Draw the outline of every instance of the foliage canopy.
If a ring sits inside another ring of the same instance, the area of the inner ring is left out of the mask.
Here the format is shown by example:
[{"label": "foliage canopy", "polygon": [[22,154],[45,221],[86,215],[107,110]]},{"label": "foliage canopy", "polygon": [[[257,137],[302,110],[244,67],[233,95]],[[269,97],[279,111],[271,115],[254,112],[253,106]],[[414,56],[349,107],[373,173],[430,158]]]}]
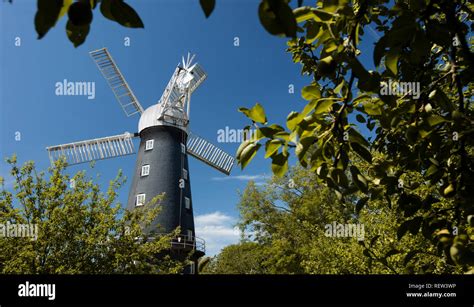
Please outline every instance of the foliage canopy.
[{"label": "foliage canopy", "polygon": [[71,178],[63,172],[66,164],[58,159],[54,168],[50,168],[48,180],[44,172],[38,173],[31,161],[19,167],[15,156],[7,160],[11,165],[11,175],[15,178],[14,193],[7,190],[4,184],[4,179],[0,177],[0,225],[22,224],[37,225],[37,238],[10,236],[0,238],[0,273],[31,274],[151,274],[180,273],[183,268],[183,263],[173,260],[165,253],[169,248],[172,234],[149,241],[143,230],[159,213],[159,195],[138,210],[124,212],[120,204],[116,202],[117,192],[124,182],[121,172],[111,182],[105,194],[100,192],[100,187],[80,172]]}]

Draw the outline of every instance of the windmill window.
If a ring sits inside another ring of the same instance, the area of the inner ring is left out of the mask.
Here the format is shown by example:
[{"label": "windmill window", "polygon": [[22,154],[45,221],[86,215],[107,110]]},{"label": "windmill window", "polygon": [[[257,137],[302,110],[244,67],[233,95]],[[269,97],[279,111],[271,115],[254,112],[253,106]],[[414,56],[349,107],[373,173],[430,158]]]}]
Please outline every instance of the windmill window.
[{"label": "windmill window", "polygon": [[143,165],[141,171],[141,176],[148,176],[150,171],[150,165]]},{"label": "windmill window", "polygon": [[186,147],[182,142],[181,145],[181,150],[182,154],[185,154],[186,152]]},{"label": "windmill window", "polygon": [[182,175],[183,179],[188,180],[188,171],[186,169],[182,169]]},{"label": "windmill window", "polygon": [[189,229],[187,231],[187,236],[189,241],[192,241],[193,239],[193,231]]},{"label": "windmill window", "polygon": [[190,274],[195,274],[195,264],[196,263],[192,262],[190,264]]},{"label": "windmill window", "polygon": [[143,206],[145,204],[146,194],[138,194],[136,197],[136,204],[137,208],[139,206]]},{"label": "windmill window", "polygon": [[151,140],[147,140],[146,142],[145,149],[146,151],[151,150],[153,149],[154,141],[152,138]]},{"label": "windmill window", "polygon": [[185,198],[185,208],[187,209],[191,209],[191,203],[190,198],[186,197]]}]

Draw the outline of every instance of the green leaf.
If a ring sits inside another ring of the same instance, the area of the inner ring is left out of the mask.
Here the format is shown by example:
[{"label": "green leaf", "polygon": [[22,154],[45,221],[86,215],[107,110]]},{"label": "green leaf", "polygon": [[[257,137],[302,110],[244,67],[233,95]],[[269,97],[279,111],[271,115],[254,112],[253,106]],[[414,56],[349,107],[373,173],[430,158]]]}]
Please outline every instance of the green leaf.
[{"label": "green leaf", "polygon": [[314,136],[307,136],[309,137],[302,138],[298,144],[295,150],[295,153],[303,167],[306,167],[306,162],[304,158],[309,148],[316,142],[317,138]]},{"label": "green leaf", "polygon": [[236,153],[236,159],[240,161],[240,157],[242,153],[242,151],[252,142],[248,140],[243,142],[242,142],[239,147]]},{"label": "green leaf", "polygon": [[332,98],[322,98],[317,101],[317,103],[314,113],[317,114],[328,112],[332,105],[334,101],[334,99]]},{"label": "green leaf", "polygon": [[320,31],[320,24],[316,22],[311,20],[306,23],[305,26],[307,30],[306,39],[306,43],[309,44],[313,43],[317,38]]},{"label": "green leaf", "polygon": [[75,2],[71,4],[68,10],[68,15],[69,19],[68,19],[73,25],[78,26],[83,26],[90,25],[93,19],[93,14],[91,4],[88,0],[83,2]]},{"label": "green leaf", "polygon": [[104,17],[110,20],[115,21],[116,21],[115,17],[112,15],[111,11],[111,7],[113,0],[103,0],[101,1],[100,10],[101,12]]},{"label": "green leaf", "polygon": [[405,267],[411,259],[413,259],[414,256],[423,251],[418,250],[414,250],[409,252],[408,252],[404,259],[403,264]]},{"label": "green leaf", "polygon": [[367,181],[365,178],[356,167],[352,165],[351,167],[350,165],[350,171],[352,176],[352,180],[359,190],[365,193],[369,192],[368,191],[368,186]]},{"label": "green leaf", "polygon": [[268,158],[275,154],[279,149],[282,145],[283,143],[282,141],[278,139],[273,139],[275,140],[270,140],[266,142],[266,146],[265,150],[266,150],[265,158]]},{"label": "green leaf", "polygon": [[322,1],[323,5],[323,9],[325,12],[329,12],[332,13],[336,12],[340,5],[339,0],[324,0]]},{"label": "green leaf", "polygon": [[272,161],[272,173],[278,177],[283,177],[283,175],[287,172],[288,168],[288,156],[283,154],[284,153],[280,153],[271,157]]},{"label": "green leaf", "polygon": [[259,123],[266,123],[267,121],[264,109],[258,102],[251,110],[251,119]]},{"label": "green leaf", "polygon": [[352,126],[348,131],[349,135],[349,139],[351,142],[355,142],[365,147],[369,147],[370,145],[368,141],[355,129]]},{"label": "green leaf", "polygon": [[319,87],[319,85],[308,85],[310,86],[305,86],[302,90],[302,97],[306,100],[311,101],[309,100],[317,99],[321,98],[321,93]]},{"label": "green leaf", "polygon": [[409,225],[409,231],[414,235],[416,235],[418,232],[420,228],[421,224],[423,220],[423,218],[419,216],[412,219],[410,224]]},{"label": "green leaf", "polygon": [[34,23],[35,21],[35,29],[38,35],[38,39],[43,38],[46,34],[56,23],[60,15],[63,5],[63,0],[38,0],[37,5],[38,9],[36,13]]},{"label": "green leaf", "polygon": [[334,89],[334,92],[338,94],[340,93],[345,83],[345,82],[344,78]]},{"label": "green leaf", "polygon": [[353,104],[356,105],[360,104],[358,103],[367,102],[367,101],[370,102],[371,100],[371,95],[369,94],[362,94],[360,95],[353,100]]},{"label": "green leaf", "polygon": [[110,8],[110,12],[116,22],[117,22],[123,26],[131,28],[144,28],[144,25],[142,21],[139,16],[133,8],[121,0],[114,0]]},{"label": "green leaf", "polygon": [[290,141],[290,134],[288,132],[282,131],[280,132],[278,132],[274,134],[275,139],[276,138],[279,138],[284,140],[288,142]]},{"label": "green leaf", "polygon": [[372,162],[372,156],[369,150],[365,147],[355,142],[351,142],[350,144],[352,149],[362,158],[366,161],[370,163]]},{"label": "green leaf", "polygon": [[200,0],[200,4],[203,11],[207,19],[210,16],[213,11],[215,7],[215,0]]},{"label": "green leaf", "polygon": [[76,47],[77,47],[84,43],[88,34],[90,29],[90,25],[89,24],[82,26],[77,26],[73,25],[71,21],[68,21],[66,27],[66,32],[69,39],[73,44],[75,48]]},{"label": "green leaf", "polygon": [[[90,0],[92,10],[93,9],[95,9],[97,5],[97,3],[101,0]],[[71,1],[72,3],[72,0],[68,0],[66,1]]]},{"label": "green leaf", "polygon": [[360,210],[365,206],[369,199],[369,197],[364,197],[362,198],[361,198],[357,201],[355,209],[357,215],[358,213],[359,215]]},{"label": "green leaf", "polygon": [[433,114],[435,115],[430,115],[430,116],[426,118],[426,120],[431,127],[433,127],[437,125],[447,121],[447,120],[440,116]]},{"label": "green leaf", "polygon": [[244,108],[239,108],[239,111],[243,113],[249,118],[253,121],[256,122],[264,124],[267,120],[265,114],[264,108],[258,103],[256,103],[256,105],[249,110],[250,109]]},{"label": "green leaf", "polygon": [[397,237],[399,241],[408,231],[414,235],[418,232],[420,227],[423,220],[423,218],[421,217],[416,217],[414,218],[406,221],[402,223],[399,227],[397,231]]},{"label": "green leaf", "polygon": [[290,129],[292,131],[296,128],[297,124],[301,121],[301,117],[300,117],[298,112],[293,111],[288,115],[286,124],[289,130]]},{"label": "green leaf", "polygon": [[386,54],[385,63],[386,66],[392,74],[396,76],[398,72],[398,64],[399,54],[400,52],[398,48],[394,48],[396,49],[392,49]]},{"label": "green leaf", "polygon": [[73,2],[73,0],[63,0],[63,5],[58,16],[57,20],[59,20],[67,13],[69,8]]},{"label": "green leaf", "polygon": [[342,170],[337,168],[333,168],[330,172],[331,179],[339,186],[345,188],[347,188],[349,184],[348,181],[346,174]]},{"label": "green leaf", "polygon": [[307,116],[310,112],[314,110],[314,109],[317,104],[318,100],[317,99],[313,99],[315,100],[311,100],[308,104],[307,103],[303,110],[300,114],[300,118],[303,118]]},{"label": "green leaf", "polygon": [[291,37],[296,37],[296,33],[297,27],[296,19],[291,8],[289,6],[285,1],[265,0],[261,0],[263,1],[260,3],[258,12],[260,21],[263,26],[270,34],[275,35]]},{"label": "green leaf", "polygon": [[241,167],[243,170],[254,157],[256,154],[256,153],[261,146],[261,144],[251,143],[250,142],[242,151],[239,161],[241,165]]},{"label": "green leaf", "polygon": [[359,37],[360,27],[360,23],[356,23],[355,36],[354,38],[355,42],[355,47],[359,45]]},{"label": "green leaf", "polygon": [[366,119],[361,114],[357,114],[356,116],[356,120],[361,123],[365,123],[366,121]]},{"label": "green leaf", "polygon": [[382,37],[375,45],[373,55],[374,64],[378,67],[381,61],[381,60],[385,53],[386,43],[386,37]]},{"label": "green leaf", "polygon": [[398,203],[400,209],[404,211],[404,216],[407,217],[412,216],[420,209],[422,205],[422,201],[421,200],[417,195],[413,194],[402,193],[399,198]]},{"label": "green leaf", "polygon": [[274,134],[278,132],[278,130],[273,129],[269,127],[262,127],[258,128],[263,136],[269,138],[273,138]]},{"label": "green leaf", "polygon": [[375,116],[383,114],[382,113],[381,106],[378,105],[370,102],[363,104],[363,106],[365,113],[371,116]]},{"label": "green leaf", "polygon": [[437,166],[432,164],[427,170],[425,174],[426,177],[429,177],[433,175],[438,172],[438,168]]},{"label": "green leaf", "polygon": [[404,235],[405,235],[408,230],[408,224],[407,222],[403,222],[398,228],[397,233],[397,237],[399,241]]},{"label": "green leaf", "polygon": [[437,166],[439,166],[439,162],[435,159],[431,157],[430,156],[429,160],[431,163]]},{"label": "green leaf", "polygon": [[300,7],[293,10],[293,13],[296,19],[296,22],[299,23],[313,18],[314,16],[314,14],[311,7],[305,6],[307,7]]},{"label": "green leaf", "polygon": [[326,22],[332,20],[335,15],[327,11],[319,9],[314,9],[313,7],[312,11],[314,14],[314,20],[318,21],[319,22]]}]

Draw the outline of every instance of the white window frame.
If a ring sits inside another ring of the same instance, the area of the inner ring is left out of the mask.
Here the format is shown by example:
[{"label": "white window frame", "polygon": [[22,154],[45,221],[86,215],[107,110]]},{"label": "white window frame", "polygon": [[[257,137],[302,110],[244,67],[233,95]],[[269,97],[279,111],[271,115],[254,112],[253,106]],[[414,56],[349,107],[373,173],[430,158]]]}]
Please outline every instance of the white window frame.
[{"label": "white window frame", "polygon": [[183,168],[182,171],[182,178],[186,180],[188,180],[188,172],[187,170]]},{"label": "white window frame", "polygon": [[195,262],[191,262],[190,265],[190,274],[195,274]]},{"label": "white window frame", "polygon": [[187,231],[187,235],[188,241],[193,241],[193,231],[189,229]]},{"label": "white window frame", "polygon": [[186,154],[186,148],[185,144],[181,143],[181,150],[182,154]]},{"label": "white window frame", "polygon": [[[139,206],[143,206],[145,204],[146,198],[146,194],[137,194],[136,197],[136,201],[135,205],[138,207]],[[139,202],[140,199],[143,199],[142,202]]]},{"label": "white window frame", "polygon": [[191,202],[190,198],[186,197],[185,198],[185,208],[187,209],[191,209]]},{"label": "white window frame", "polygon": [[148,140],[147,139],[145,146],[145,151],[152,150],[154,145],[154,140],[152,139]]},{"label": "white window frame", "polygon": [[150,166],[148,163],[147,165],[143,165],[141,169],[141,174],[142,178],[144,176],[148,176],[150,172]]}]

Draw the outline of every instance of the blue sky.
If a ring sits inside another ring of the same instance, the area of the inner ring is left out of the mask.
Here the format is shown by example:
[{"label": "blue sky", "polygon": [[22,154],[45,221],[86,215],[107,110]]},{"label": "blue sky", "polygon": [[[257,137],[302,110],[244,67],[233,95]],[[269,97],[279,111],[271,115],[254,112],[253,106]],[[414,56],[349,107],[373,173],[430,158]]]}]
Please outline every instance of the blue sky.
[{"label": "blue sky", "polygon": [[[214,143],[233,155],[240,144],[235,143],[225,144],[217,143],[217,131],[227,126],[232,129],[240,129],[249,123],[237,109],[242,106],[251,107],[258,101],[264,106],[269,120],[283,124],[287,114],[293,110],[300,111],[305,102],[300,95],[301,88],[310,82],[309,77],[300,77],[300,66],[292,63],[290,54],[286,53],[286,39],[269,35],[259,23],[257,13],[258,1],[238,0],[217,1],[216,7],[209,20],[205,18],[198,1],[175,0],[171,1],[127,1],[140,14],[146,29],[127,29],[102,17],[98,9],[94,10],[94,20],[87,41],[75,49],[65,36],[65,17],[41,40],[37,40],[33,22],[36,9],[36,1],[16,0],[13,5],[4,2],[0,3],[0,29],[1,35],[0,58],[0,157],[0,175],[7,177],[8,169],[2,158],[16,153],[20,162],[34,160],[39,169],[46,169],[49,165],[46,146],[137,131],[138,116],[126,117],[105,81],[88,54],[91,50],[107,47],[142,105],[146,108],[157,102],[181,57],[189,51],[197,54],[197,60],[208,74],[208,79],[193,93],[191,105],[191,130]],[[225,178],[221,173],[190,157],[190,173],[197,235],[207,240],[208,254],[215,254],[224,245],[238,241],[238,233],[232,228],[238,217],[238,190],[243,190],[249,178],[260,182],[271,173],[269,161],[260,153],[244,171],[235,166],[230,177]],[[68,172],[74,173],[85,168],[89,176],[95,177],[100,174],[99,181],[104,189],[120,168],[130,176],[135,165],[135,155],[97,162],[93,169],[86,164],[70,167]],[[64,80],[95,82],[96,99],[89,99],[85,96],[55,96],[55,84]],[[125,205],[131,179],[119,192],[119,200]],[[375,35],[367,35],[365,46],[372,46]],[[288,93],[289,84],[294,84],[295,94]],[[21,141],[15,141],[15,132],[21,132]],[[124,39],[129,37],[131,46],[124,46]],[[21,46],[15,46],[16,37],[21,38]],[[239,46],[234,45],[236,36],[239,40]]]}]

